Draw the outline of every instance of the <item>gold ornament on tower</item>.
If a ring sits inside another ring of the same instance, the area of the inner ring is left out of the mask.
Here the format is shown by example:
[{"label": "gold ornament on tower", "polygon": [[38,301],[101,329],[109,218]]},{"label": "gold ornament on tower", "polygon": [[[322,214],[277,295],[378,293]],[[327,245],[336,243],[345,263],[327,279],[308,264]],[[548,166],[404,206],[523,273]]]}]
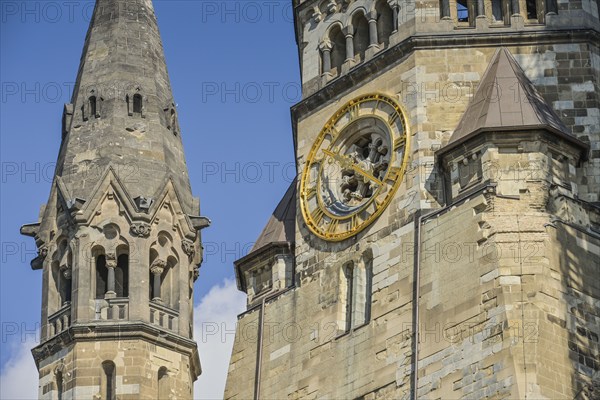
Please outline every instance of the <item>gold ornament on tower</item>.
[{"label": "gold ornament on tower", "polygon": [[409,139],[407,119],[400,105],[392,98],[383,94],[367,94],[351,100],[333,115],[323,128],[311,148],[301,179],[300,196],[302,214],[309,229],[320,238],[331,241],[339,241],[344,240],[360,232],[373,222],[385,209],[390,203],[404,176],[409,153]]}]

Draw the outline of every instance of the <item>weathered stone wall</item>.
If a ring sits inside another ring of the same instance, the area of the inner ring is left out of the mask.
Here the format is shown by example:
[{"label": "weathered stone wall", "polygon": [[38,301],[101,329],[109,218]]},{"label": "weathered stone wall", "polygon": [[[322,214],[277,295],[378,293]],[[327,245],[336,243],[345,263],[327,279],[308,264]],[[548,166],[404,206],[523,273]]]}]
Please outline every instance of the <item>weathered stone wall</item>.
[{"label": "weathered stone wall", "polygon": [[[419,349],[418,396],[425,398],[574,398],[599,370],[598,321],[598,262],[600,240],[557,222],[553,226],[547,213],[531,209],[529,199],[505,199],[490,195],[479,195],[466,203],[426,222],[422,228],[419,317]],[[345,255],[338,254],[320,262],[320,268],[302,279],[300,287],[266,304],[261,386],[261,398],[407,398],[411,390],[411,362],[414,328],[412,316],[414,231],[410,224],[373,244],[374,258],[372,322],[349,333],[340,333],[336,320],[340,265],[344,265]],[[255,374],[259,308],[240,317],[225,398],[251,399]]]},{"label": "weathered stone wall", "polygon": [[[63,399],[105,399],[106,379],[102,366],[102,362],[111,361],[115,364],[116,395],[118,399],[128,400],[141,399],[154,400],[191,398],[193,389],[189,358],[179,353],[162,348],[159,344],[142,340],[100,340],[96,342],[84,342],[66,347],[52,357],[45,359],[39,366],[40,375],[39,399],[57,399],[57,378],[56,371],[62,371],[63,381]],[[164,396],[159,396],[159,370],[162,366],[168,369],[167,379],[161,383],[160,393]]]},{"label": "weathered stone wall", "polygon": [[[379,91],[396,97],[406,109],[410,125],[411,165],[393,202],[376,222],[355,238],[341,243],[325,243],[308,233],[298,208],[296,243],[296,288],[266,303],[265,319],[274,331],[264,336],[261,387],[261,398],[402,398],[410,394],[413,347],[414,211],[439,207],[442,200],[441,178],[434,169],[434,152],[448,141],[497,48],[490,46],[415,51],[380,69],[372,69],[370,81],[346,81],[315,94],[297,107],[297,161],[301,171],[313,142],[327,119],[347,101],[362,94]],[[592,231],[595,210],[572,200],[560,212],[548,202],[548,188],[538,184],[510,183],[511,178],[501,177],[512,198],[497,196],[493,191],[476,197],[426,222],[422,228],[419,318],[418,395],[425,398],[525,398],[574,398],[599,368],[592,360],[598,356],[598,286],[588,282],[599,276],[597,234]],[[591,159],[565,173],[577,187],[580,200],[598,202],[598,146],[600,127],[598,108],[598,49],[583,41],[579,43],[508,46],[529,77],[576,136],[592,146]],[[366,251],[374,252],[372,314],[370,323],[345,334],[339,331],[340,271],[346,261]],[[240,335],[257,333],[258,309],[240,317],[225,397],[242,399],[252,397],[257,343]],[[506,156],[501,152],[495,155],[506,171],[528,167],[521,156]],[[570,223],[578,224],[585,233],[553,221],[553,215],[577,215]],[[545,158],[538,154],[530,162]],[[552,199],[564,198],[554,192]]]}]

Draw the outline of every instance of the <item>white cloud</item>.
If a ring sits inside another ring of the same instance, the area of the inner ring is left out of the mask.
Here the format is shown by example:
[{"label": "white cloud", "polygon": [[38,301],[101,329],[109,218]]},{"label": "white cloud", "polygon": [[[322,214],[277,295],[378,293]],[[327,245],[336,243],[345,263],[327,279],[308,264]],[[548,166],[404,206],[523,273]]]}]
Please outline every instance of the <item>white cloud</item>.
[{"label": "white cloud", "polygon": [[246,302],[246,295],[238,290],[234,280],[226,279],[223,284],[214,286],[201,300],[199,305],[194,308],[194,338],[198,342],[200,358],[203,371],[195,385],[194,398],[210,400],[223,398],[230,356],[235,338],[235,331],[237,320],[237,315],[245,310]]},{"label": "white cloud", "polygon": [[32,355],[31,350],[37,343],[32,340],[21,341],[19,336],[15,336],[15,342],[6,347],[12,348],[10,357],[2,367],[0,375],[0,399],[7,400],[28,400],[37,399],[38,395],[38,372]]},{"label": "white cloud", "polygon": [[[220,285],[213,286],[195,308],[194,329],[195,339],[198,343],[201,362],[203,370],[202,374],[195,385],[194,399],[210,400],[223,398],[230,356],[233,345],[237,320],[237,315],[245,310],[246,302],[246,295],[238,290],[234,280],[227,279]],[[28,400],[37,399],[38,393],[38,373],[30,350],[37,344],[32,340],[22,342],[16,337],[15,344],[7,346],[12,354],[0,371],[0,400]]]}]

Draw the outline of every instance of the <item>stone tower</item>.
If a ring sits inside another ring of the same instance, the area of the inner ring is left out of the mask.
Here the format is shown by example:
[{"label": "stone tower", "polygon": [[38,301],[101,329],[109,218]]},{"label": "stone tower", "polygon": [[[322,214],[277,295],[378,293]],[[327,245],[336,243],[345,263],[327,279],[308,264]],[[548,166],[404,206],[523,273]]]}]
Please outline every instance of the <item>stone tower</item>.
[{"label": "stone tower", "polygon": [[600,26],[597,1],[525,0],[294,0],[296,36],[299,50],[304,98],[291,109],[298,177],[281,201],[250,254],[234,263],[239,289],[248,294],[248,310],[240,316],[224,398],[291,399],[341,398],[366,399],[585,399],[600,398],[600,125]]},{"label": "stone tower", "polygon": [[152,0],[97,0],[92,20],[87,35],[71,103],[64,107],[62,139],[55,176],[47,204],[42,207],[38,223],[22,226],[22,234],[35,238],[40,255],[30,264],[43,272],[41,344],[32,351],[39,371],[39,399],[188,399],[192,397],[193,383],[201,372],[197,346],[193,339],[193,287],[202,258],[200,230],[210,222],[199,214],[199,199],[192,196],[177,117]]}]

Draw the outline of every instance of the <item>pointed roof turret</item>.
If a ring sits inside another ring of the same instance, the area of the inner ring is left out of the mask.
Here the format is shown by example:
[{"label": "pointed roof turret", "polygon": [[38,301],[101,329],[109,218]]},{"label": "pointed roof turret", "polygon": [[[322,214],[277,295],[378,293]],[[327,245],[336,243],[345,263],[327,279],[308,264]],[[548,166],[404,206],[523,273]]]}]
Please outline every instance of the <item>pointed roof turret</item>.
[{"label": "pointed roof turret", "polygon": [[253,252],[273,243],[295,243],[295,225],[296,199],[296,180],[294,179],[280,202],[274,211],[266,225],[254,245],[251,252]]},{"label": "pointed roof turret", "polygon": [[157,22],[151,0],[97,0],[91,23],[87,35],[71,103],[65,107],[63,138],[57,166],[57,173],[73,198],[88,201],[96,185],[110,166],[116,172],[131,198],[153,199],[168,179],[172,180],[186,213],[198,215],[198,204],[192,197],[173,97]]},{"label": "pointed roof turret", "polygon": [[545,101],[514,58],[506,48],[500,48],[495,54],[483,77],[475,94],[452,136],[447,146],[441,150],[445,152],[459,145],[479,133],[487,131],[506,131],[540,129],[547,129],[561,136],[566,136],[576,140],[570,133],[568,129],[553,110]]}]

